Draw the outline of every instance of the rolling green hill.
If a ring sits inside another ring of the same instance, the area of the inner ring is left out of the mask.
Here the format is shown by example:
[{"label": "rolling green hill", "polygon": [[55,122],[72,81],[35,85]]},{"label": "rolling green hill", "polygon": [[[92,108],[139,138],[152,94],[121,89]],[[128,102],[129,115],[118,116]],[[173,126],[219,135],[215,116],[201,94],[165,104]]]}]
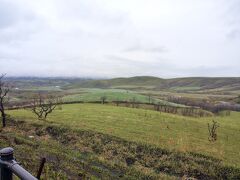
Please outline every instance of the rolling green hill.
[{"label": "rolling green hill", "polygon": [[192,77],[180,78],[164,79],[156,77],[148,76],[137,76],[135,77],[124,78],[102,79],[93,79],[71,78],[12,78],[8,78],[9,82],[20,89],[35,90],[43,90],[47,89],[56,90],[62,89],[62,90],[82,88],[106,88],[129,89],[136,89],[143,88],[141,89],[161,90],[182,91],[186,92],[191,91],[225,91],[240,91],[240,77]]},{"label": "rolling green hill", "polygon": [[79,87],[88,88],[116,88],[135,89],[142,88],[159,90],[163,90],[188,91],[196,91],[213,89],[218,90],[240,90],[240,78],[238,77],[221,78],[221,77],[216,78],[204,77],[194,77],[182,78],[164,79],[155,77],[147,76],[140,76],[138,77],[123,78],[119,78],[100,80],[88,80],[80,82],[74,82],[76,83],[64,87],[67,88]]},{"label": "rolling green hill", "polygon": [[121,78],[108,79],[98,80],[87,80],[83,82],[76,83],[65,87],[68,88],[74,88],[78,87],[87,88],[101,88],[120,87],[122,86],[127,87],[127,86],[132,87],[130,86],[135,87],[140,86],[138,87],[147,86],[155,86],[155,85],[160,83],[162,79],[156,77],[144,76],[139,76],[139,77]]}]

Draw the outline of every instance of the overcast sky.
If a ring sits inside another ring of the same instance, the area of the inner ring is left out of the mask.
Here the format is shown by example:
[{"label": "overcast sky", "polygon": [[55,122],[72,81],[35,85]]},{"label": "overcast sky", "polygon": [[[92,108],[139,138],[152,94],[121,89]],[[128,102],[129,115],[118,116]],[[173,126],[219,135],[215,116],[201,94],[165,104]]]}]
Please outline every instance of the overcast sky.
[{"label": "overcast sky", "polygon": [[157,76],[166,78],[192,76],[240,76],[240,0],[0,0],[0,73],[6,73],[10,76],[69,76],[92,77],[109,77],[146,75]]}]

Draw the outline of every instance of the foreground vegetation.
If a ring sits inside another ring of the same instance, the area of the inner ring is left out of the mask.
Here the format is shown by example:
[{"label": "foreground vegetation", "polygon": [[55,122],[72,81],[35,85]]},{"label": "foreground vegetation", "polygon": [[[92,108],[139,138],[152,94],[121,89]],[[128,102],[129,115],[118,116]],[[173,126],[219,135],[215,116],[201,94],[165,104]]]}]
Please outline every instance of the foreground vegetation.
[{"label": "foreground vegetation", "polygon": [[[239,120],[240,114],[232,112],[230,116],[203,118],[192,118],[146,110],[95,104],[73,104],[71,105],[64,105],[61,110],[57,110],[50,115],[47,121],[38,121],[30,110],[16,110],[7,112],[13,117],[12,124],[9,128],[2,131],[1,136],[6,141],[1,141],[1,146],[6,146],[6,144],[13,146],[19,151],[24,153],[24,149],[35,149],[32,157],[22,156],[21,162],[31,163],[31,159],[37,160],[42,153],[50,159],[51,172],[54,172],[55,163],[58,162],[63,176],[71,176],[76,177],[80,174],[97,178],[122,178],[131,179],[148,178],[152,179],[167,178],[172,179],[185,176],[189,177],[213,179],[239,178],[240,174],[239,170],[240,166],[239,153],[240,144],[236,142],[240,139],[239,130],[240,124]],[[208,140],[208,124],[214,119],[219,123],[218,139],[215,143]],[[79,165],[82,160],[84,165]],[[35,136],[32,139],[28,137]],[[60,160],[62,159],[66,160],[66,162]],[[10,130],[14,127],[14,131]]]}]

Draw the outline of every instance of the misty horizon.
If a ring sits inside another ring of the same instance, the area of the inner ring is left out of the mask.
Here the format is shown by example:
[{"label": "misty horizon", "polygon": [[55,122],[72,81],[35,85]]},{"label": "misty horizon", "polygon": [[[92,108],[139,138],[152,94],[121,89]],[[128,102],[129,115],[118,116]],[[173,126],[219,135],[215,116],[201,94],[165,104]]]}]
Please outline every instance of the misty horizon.
[{"label": "misty horizon", "polygon": [[107,77],[97,77],[91,76],[93,77],[87,76],[89,77],[79,76],[33,76],[7,76],[7,73],[6,75],[6,79],[16,78],[23,79],[58,79],[74,79],[97,80],[103,80],[123,78],[129,78],[144,77],[157,78],[166,80],[170,79],[174,79],[195,78],[220,78],[240,78],[239,76],[191,76],[173,77],[168,77],[150,76],[144,76],[146,75],[138,76],[125,76]]}]

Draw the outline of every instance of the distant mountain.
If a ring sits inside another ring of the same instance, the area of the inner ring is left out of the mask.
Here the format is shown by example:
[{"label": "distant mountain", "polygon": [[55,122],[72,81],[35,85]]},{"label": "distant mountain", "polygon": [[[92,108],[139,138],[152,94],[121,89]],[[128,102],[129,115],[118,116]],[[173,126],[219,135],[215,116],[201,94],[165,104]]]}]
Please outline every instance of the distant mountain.
[{"label": "distant mountain", "polygon": [[136,90],[140,89],[161,90],[168,90],[182,92],[198,91],[199,92],[208,90],[215,91],[235,91],[240,92],[240,77],[192,77],[180,78],[164,79],[156,77],[148,76],[138,76],[134,77],[124,78],[102,79],[98,79],[74,78],[54,78],[20,77],[11,77],[6,79],[17,87],[25,87],[23,88],[34,86],[59,86],[64,89],[85,88],[109,88],[132,89],[136,89]]},{"label": "distant mountain", "polygon": [[147,76],[136,76],[138,77],[123,78],[119,78],[100,80],[92,80],[83,82],[79,84],[81,87],[94,88],[106,88],[122,86],[138,86],[142,87],[147,86],[156,86],[156,84],[160,84],[163,79],[155,77]]},{"label": "distant mountain", "polygon": [[74,81],[76,82],[70,85],[71,88],[75,87],[90,88],[127,88],[131,89],[140,88],[144,88],[157,90],[170,89],[178,91],[191,91],[211,89],[221,89],[236,90],[240,90],[240,77],[218,77],[214,78],[210,77],[192,77],[182,78],[164,79],[156,77],[146,76],[135,76],[137,77],[123,78],[119,78],[99,80],[87,80],[79,82]]}]

